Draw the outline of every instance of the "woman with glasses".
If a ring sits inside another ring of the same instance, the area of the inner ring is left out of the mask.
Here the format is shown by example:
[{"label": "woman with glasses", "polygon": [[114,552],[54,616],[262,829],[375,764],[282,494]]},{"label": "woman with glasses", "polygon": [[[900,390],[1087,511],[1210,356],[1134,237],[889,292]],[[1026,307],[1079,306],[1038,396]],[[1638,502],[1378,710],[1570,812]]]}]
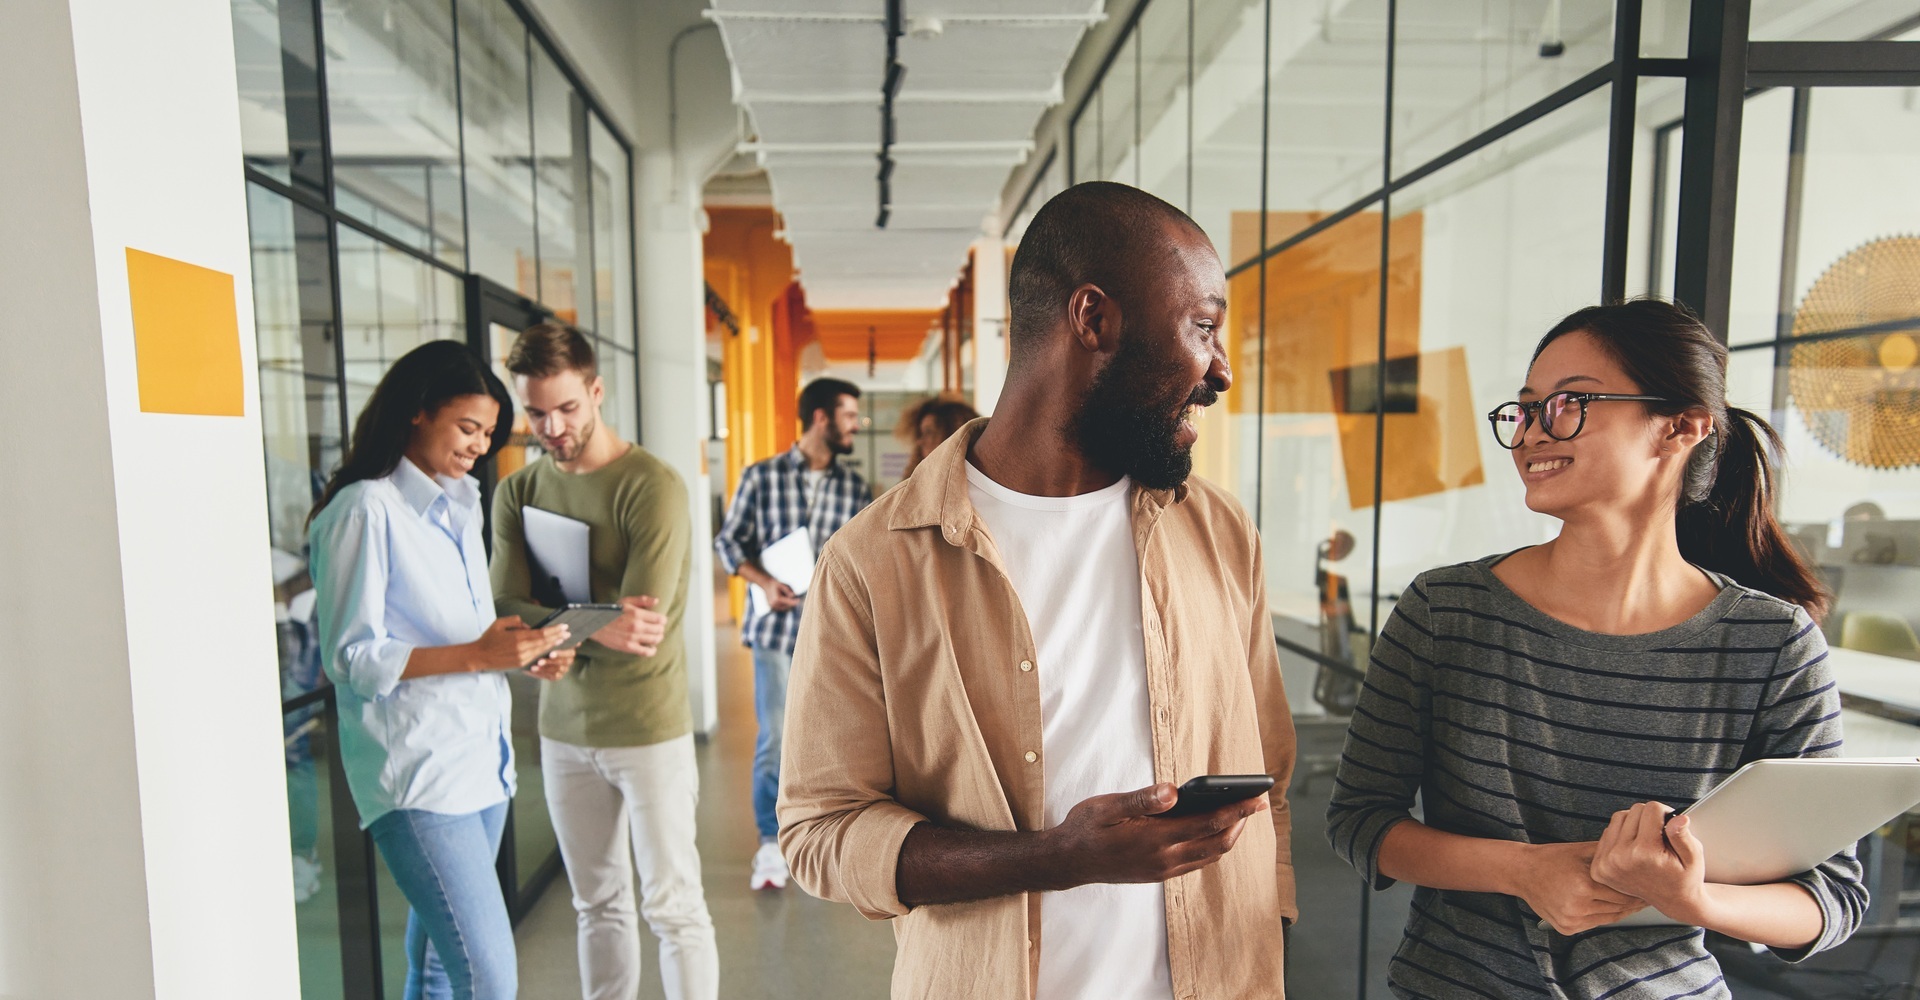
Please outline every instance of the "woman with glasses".
[{"label": "woman with glasses", "polygon": [[[1840,707],[1816,621],[1828,597],[1773,518],[1776,434],[1761,418],[1726,403],[1727,351],[1685,310],[1654,300],[1580,309],[1542,339],[1518,398],[1488,414],[1497,443],[1510,450],[1530,508],[1563,522],[1557,537],[1544,544],[1422,574],[1405,593],[1375,645],[1329,805],[1330,842],[1378,890],[1404,879],[1419,887],[1388,979],[1396,995],[1601,998],[1729,997],[1702,928],[1766,946],[1791,962],[1843,942],[1859,924],[1868,899],[1851,850],[1780,883],[1739,887],[1704,882],[1704,849],[1681,818],[1666,821],[1752,759],[1839,754]],[[1661,924],[1617,923],[1649,907],[1672,920]]]},{"label": "woman with glasses", "polygon": [[355,425],[350,447],[316,504],[309,531],[322,664],[336,691],[342,763],[357,810],[408,902],[406,1000],[512,1000],[517,990],[517,963],[512,931],[495,866],[515,774],[510,736],[510,695],[503,671],[521,668],[546,681],[563,676],[575,657],[572,651],[549,652],[568,637],[564,626],[535,630],[513,617],[496,619],[482,527],[479,485],[471,473],[508,441],[513,411],[505,386],[471,350],[455,341],[433,341],[407,353],[384,375]]}]

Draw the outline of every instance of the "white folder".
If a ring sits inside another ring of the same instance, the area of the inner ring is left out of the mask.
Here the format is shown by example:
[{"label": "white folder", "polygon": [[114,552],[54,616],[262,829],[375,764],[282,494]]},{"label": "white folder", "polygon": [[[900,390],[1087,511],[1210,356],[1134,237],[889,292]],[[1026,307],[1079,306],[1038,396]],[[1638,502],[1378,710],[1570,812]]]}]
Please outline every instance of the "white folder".
[{"label": "white folder", "polygon": [[[808,591],[815,566],[816,555],[807,527],[801,527],[764,548],[759,555],[759,564],[767,573],[793,590],[796,595],[804,596]],[[770,611],[770,601],[763,588],[755,584],[749,586],[749,600],[748,621],[754,620]]]}]

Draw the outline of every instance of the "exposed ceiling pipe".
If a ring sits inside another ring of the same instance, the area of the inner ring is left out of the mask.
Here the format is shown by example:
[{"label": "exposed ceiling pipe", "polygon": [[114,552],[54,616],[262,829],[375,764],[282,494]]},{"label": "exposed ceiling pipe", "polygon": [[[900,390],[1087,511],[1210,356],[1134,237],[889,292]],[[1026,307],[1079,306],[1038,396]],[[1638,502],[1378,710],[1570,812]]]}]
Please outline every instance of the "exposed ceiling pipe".
[{"label": "exposed ceiling pipe", "polygon": [[718,24],[709,21],[684,28],[675,35],[669,45],[668,79],[669,114],[668,118],[670,203],[677,203],[680,196],[680,168],[678,142],[677,67],[678,45],[692,33],[705,29],[718,30]]},{"label": "exposed ceiling pipe", "polygon": [[906,70],[898,59],[898,43],[905,31],[901,0],[887,0],[885,28],[887,51],[882,93],[879,163],[877,178],[878,209],[875,226],[882,229],[888,225],[891,209],[891,177],[895,166],[892,156],[896,126],[894,107]]}]

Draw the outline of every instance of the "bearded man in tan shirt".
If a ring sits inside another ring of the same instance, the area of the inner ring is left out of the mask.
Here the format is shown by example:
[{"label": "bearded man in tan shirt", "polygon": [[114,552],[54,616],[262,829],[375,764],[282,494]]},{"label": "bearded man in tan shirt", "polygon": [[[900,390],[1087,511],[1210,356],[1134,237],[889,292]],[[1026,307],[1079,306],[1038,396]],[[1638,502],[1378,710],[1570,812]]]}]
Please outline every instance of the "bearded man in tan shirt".
[{"label": "bearded man in tan shirt", "polygon": [[[1282,997],[1285,924],[1296,915],[1286,795],[1295,739],[1271,629],[1257,529],[1224,490],[1190,476],[1194,413],[1232,385],[1223,343],[1225,275],[1207,236],[1180,210],[1136,188],[1096,181],[1068,189],[1039,210],[1022,239],[1009,278],[1011,365],[994,417],[966,425],[892,490],[838,532],[821,553],[792,666],[779,811],[781,844],[796,881],[810,892],[896,923],[893,997],[1095,1000]],[[1178,783],[1202,774],[1272,774],[1272,793],[1193,817],[1168,818]]]}]

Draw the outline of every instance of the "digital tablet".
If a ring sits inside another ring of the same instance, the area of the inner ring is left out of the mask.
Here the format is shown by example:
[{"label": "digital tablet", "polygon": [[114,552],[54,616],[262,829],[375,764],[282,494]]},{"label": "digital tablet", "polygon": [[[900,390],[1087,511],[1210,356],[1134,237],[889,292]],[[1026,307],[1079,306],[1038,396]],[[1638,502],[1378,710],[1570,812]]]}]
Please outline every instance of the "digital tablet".
[{"label": "digital tablet", "polygon": [[[1746,765],[1684,811],[1692,832],[1706,851],[1706,881],[1725,884],[1759,884],[1777,882],[1812,869],[1920,803],[1920,758],[1834,758],[1763,759]],[[1620,922],[1621,926],[1678,923],[1650,908]]]},{"label": "digital tablet", "polygon": [[568,604],[550,614],[532,627],[538,629],[561,624],[567,625],[570,630],[569,638],[564,642],[548,650],[547,653],[576,648],[603,628],[612,623],[623,613],[623,608],[616,604]]}]

